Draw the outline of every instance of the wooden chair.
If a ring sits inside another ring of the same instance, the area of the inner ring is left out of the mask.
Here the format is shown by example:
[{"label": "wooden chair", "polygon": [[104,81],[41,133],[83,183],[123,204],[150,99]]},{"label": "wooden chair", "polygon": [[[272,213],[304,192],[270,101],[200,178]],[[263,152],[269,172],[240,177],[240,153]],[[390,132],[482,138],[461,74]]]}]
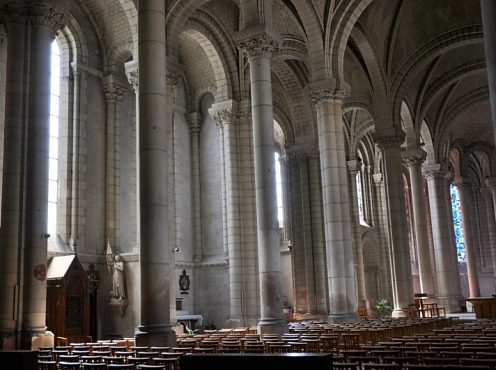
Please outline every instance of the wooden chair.
[{"label": "wooden chair", "polygon": [[179,358],[153,358],[152,360],[152,364],[155,365],[159,365],[164,366],[165,370],[174,370],[179,368]]},{"label": "wooden chair", "polygon": [[116,364],[124,364],[126,359],[125,357],[107,356],[102,356],[102,362],[106,363],[107,364],[115,363]]},{"label": "wooden chair", "polygon": [[79,362],[73,363],[75,362],[67,362],[59,361],[58,364],[59,369],[62,370],[80,370],[80,364]]},{"label": "wooden chair", "polygon": [[130,364],[134,364],[136,366],[145,364],[149,364],[151,362],[151,358],[149,357],[133,357],[131,356],[127,358],[127,362]]},{"label": "wooden chair", "polygon": [[55,361],[48,361],[38,360],[38,370],[57,370],[57,362]]},{"label": "wooden chair", "polygon": [[135,370],[135,368],[134,364],[108,364],[107,367],[107,369],[112,370],[110,369],[127,370]]},{"label": "wooden chair", "polygon": [[164,365],[138,365],[137,368],[138,370],[141,369],[151,369],[162,370],[166,370]]},{"label": "wooden chair", "polygon": [[72,355],[64,354],[58,356],[58,361],[67,362],[71,362],[75,363],[80,361],[80,357],[77,355]]},{"label": "wooden chair", "polygon": [[60,336],[57,336],[56,339],[56,346],[68,346],[68,338]]},{"label": "wooden chair", "polygon": [[401,370],[402,368],[399,364],[393,363],[364,363],[362,369],[365,370]]},{"label": "wooden chair", "polygon": [[80,369],[84,370],[103,369],[107,369],[107,364],[105,363],[101,363],[81,363],[80,365]]},{"label": "wooden chair", "polygon": [[360,370],[359,364],[358,363],[342,362],[333,362],[333,369],[340,370]]}]

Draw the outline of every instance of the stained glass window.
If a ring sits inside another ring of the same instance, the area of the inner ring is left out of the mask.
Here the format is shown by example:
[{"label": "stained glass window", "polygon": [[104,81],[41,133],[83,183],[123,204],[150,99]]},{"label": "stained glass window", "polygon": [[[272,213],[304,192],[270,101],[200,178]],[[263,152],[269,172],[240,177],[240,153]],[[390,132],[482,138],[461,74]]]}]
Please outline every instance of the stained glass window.
[{"label": "stained glass window", "polygon": [[466,260],[466,254],[464,242],[463,229],[463,222],[460,205],[460,201],[459,194],[458,190],[455,185],[451,184],[450,189],[451,201],[453,218],[455,238],[457,253],[458,261],[463,262]]}]

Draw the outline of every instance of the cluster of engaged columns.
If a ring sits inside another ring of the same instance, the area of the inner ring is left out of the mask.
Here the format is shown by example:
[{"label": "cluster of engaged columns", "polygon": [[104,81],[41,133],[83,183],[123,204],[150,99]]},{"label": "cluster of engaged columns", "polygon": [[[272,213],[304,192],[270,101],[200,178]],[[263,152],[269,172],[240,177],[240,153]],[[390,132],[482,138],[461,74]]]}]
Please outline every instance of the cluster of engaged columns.
[{"label": "cluster of engaged columns", "polygon": [[318,139],[319,143],[321,172],[325,238],[327,258],[327,267],[329,294],[329,321],[334,322],[357,320],[357,300],[355,274],[354,257],[352,243],[352,227],[350,210],[347,167],[344,140],[344,129],[342,105],[346,95],[346,91],[333,89],[333,81],[323,81],[313,86],[311,97],[315,104],[317,115]]},{"label": "cluster of engaged columns", "polygon": [[48,171],[50,95],[51,44],[57,30],[61,28],[62,14],[44,4],[26,4],[14,2],[3,5],[0,10],[6,22],[7,34],[7,54],[5,110],[3,183],[0,237],[0,326],[1,348],[31,348],[31,337],[45,331],[46,293]]}]

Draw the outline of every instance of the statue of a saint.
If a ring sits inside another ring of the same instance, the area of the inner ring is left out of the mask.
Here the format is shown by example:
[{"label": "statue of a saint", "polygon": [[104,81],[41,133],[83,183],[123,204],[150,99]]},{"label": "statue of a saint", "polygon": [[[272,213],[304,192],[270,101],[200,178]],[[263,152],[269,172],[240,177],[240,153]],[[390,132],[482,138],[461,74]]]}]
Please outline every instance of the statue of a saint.
[{"label": "statue of a saint", "polygon": [[125,288],[124,283],[124,263],[118,254],[114,256],[113,271],[113,283],[112,296],[118,299],[122,299],[126,298]]}]

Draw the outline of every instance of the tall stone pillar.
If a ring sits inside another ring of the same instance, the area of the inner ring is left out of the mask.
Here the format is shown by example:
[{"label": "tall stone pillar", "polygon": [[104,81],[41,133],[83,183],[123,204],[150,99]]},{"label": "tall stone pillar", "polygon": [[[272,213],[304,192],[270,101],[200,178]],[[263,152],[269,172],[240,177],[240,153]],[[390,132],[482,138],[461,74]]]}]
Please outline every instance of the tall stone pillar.
[{"label": "tall stone pillar", "polygon": [[421,167],[427,155],[425,151],[420,148],[413,150],[409,150],[403,153],[403,157],[408,164],[410,176],[411,186],[412,205],[413,211],[417,251],[421,293],[425,293],[430,297],[434,295],[433,278],[429,246],[427,218],[424,195],[422,169]]},{"label": "tall stone pillar", "polygon": [[214,104],[208,113],[222,126],[224,154],[225,182],[225,195],[226,205],[225,210],[227,221],[227,229],[224,234],[227,235],[229,270],[230,304],[230,313],[227,324],[228,327],[237,327],[245,325],[244,321],[243,302],[244,281],[243,272],[242,244],[241,211],[240,205],[241,201],[239,187],[239,171],[237,141],[238,126],[237,111],[237,102],[231,100]]},{"label": "tall stone pillar", "polygon": [[457,259],[456,247],[450,231],[453,227],[451,218],[449,217],[451,210],[446,201],[446,194],[449,190],[444,176],[444,172],[439,164],[424,166],[423,171],[427,180],[432,229],[432,236],[434,247],[434,255],[436,266],[438,298],[437,298],[439,305],[445,307],[447,312],[458,312],[460,309],[460,303],[461,291]]},{"label": "tall stone pillar", "polygon": [[48,180],[50,91],[51,57],[51,44],[55,36],[55,31],[61,28],[62,14],[44,4],[26,4],[11,2],[0,8],[7,23],[7,41],[6,102],[4,137],[5,141],[2,202],[2,223],[0,229],[0,282],[0,314],[1,348],[17,348],[30,349],[32,337],[46,330],[46,288]]},{"label": "tall stone pillar", "polygon": [[330,310],[328,319],[332,322],[339,322],[357,320],[357,298],[352,240],[353,236],[350,211],[348,178],[344,140],[344,129],[342,105],[346,93],[342,91],[335,91],[330,81],[322,81],[312,87],[311,98],[315,104],[317,112],[317,119],[322,185],[325,233],[327,257],[329,297]]},{"label": "tall stone pillar", "polygon": [[[132,85],[135,95],[135,128],[134,132],[135,138],[135,155],[136,179],[140,179],[139,164],[139,150],[138,152],[139,144],[139,88],[139,68],[137,60],[133,60],[125,63],[125,71],[128,82]],[[135,237],[136,235],[135,242],[133,249],[133,253],[139,253],[140,218],[140,211],[139,207],[140,197],[140,192],[138,180],[136,180],[135,187],[136,211],[135,218],[136,222]]]},{"label": "tall stone pillar", "polygon": [[355,267],[357,289],[358,307],[363,308],[369,307],[369,305],[366,294],[365,275],[363,256],[363,250],[361,240],[360,220],[358,206],[358,196],[356,178],[357,175],[360,171],[362,163],[357,160],[351,160],[347,162],[348,167],[351,195],[351,208],[353,224],[353,240],[355,255],[355,261],[356,269]]},{"label": "tall stone pillar", "polygon": [[282,296],[280,280],[280,241],[277,214],[275,172],[274,151],[275,153],[272,96],[271,69],[271,57],[274,51],[278,49],[278,42],[274,36],[263,30],[255,28],[242,31],[239,35],[239,49],[247,55],[250,68],[251,94],[252,106],[256,201],[260,292],[260,313],[259,332],[264,333],[281,333],[287,330],[285,323],[282,318]]},{"label": "tall stone pillar", "polygon": [[[496,211],[496,177],[491,177],[493,178],[486,179],[486,186],[490,189],[492,194],[493,208]],[[495,221],[496,219],[496,212],[495,213]]]},{"label": "tall stone pillar", "polygon": [[160,346],[176,346],[176,338],[170,324],[170,289],[172,250],[166,243],[169,239],[168,168],[168,159],[166,109],[166,94],[165,1],[141,0],[138,5],[139,79],[139,112],[140,222],[141,226],[140,245],[140,316],[136,336],[137,345]]},{"label": "tall stone pillar", "polygon": [[470,183],[466,182],[463,178],[455,178],[455,185],[458,190],[460,199],[461,211],[463,222],[463,231],[466,255],[467,271],[470,297],[476,297],[480,296],[480,289],[477,270],[477,263],[476,259],[475,246],[473,242],[473,229],[471,219],[471,210],[474,207],[473,196]]},{"label": "tall stone pillar", "polygon": [[201,127],[201,114],[197,113],[191,113],[189,116],[190,125],[191,143],[192,178],[192,184],[193,192],[192,197],[193,205],[192,203],[193,213],[193,233],[194,247],[193,258],[195,262],[200,262],[202,259],[202,254],[201,207],[200,173],[200,157],[199,150],[200,146],[199,139]]},{"label": "tall stone pillar", "polygon": [[492,0],[481,0],[481,12],[484,37],[484,43],[488,80],[492,117],[494,140],[496,143],[496,42],[495,38],[496,32],[496,3]]},{"label": "tall stone pillar", "polygon": [[106,145],[105,149],[106,157],[106,172],[105,185],[106,189],[105,196],[106,202],[105,206],[106,212],[106,240],[113,245],[121,245],[118,236],[119,222],[120,218],[119,211],[119,197],[120,177],[119,158],[120,154],[119,145],[119,120],[120,104],[124,95],[127,91],[123,84],[118,82],[116,77],[112,75],[108,75],[103,80],[103,87],[105,95],[106,107]]},{"label": "tall stone pillar", "polygon": [[496,224],[495,211],[493,205],[493,198],[491,190],[487,187],[482,187],[480,190],[482,196],[484,200],[484,207],[486,211],[486,220],[488,232],[489,244],[488,248],[490,249],[493,274],[496,284]]},{"label": "tall stone pillar", "polygon": [[376,141],[383,153],[383,162],[385,187],[386,195],[385,193],[387,215],[389,224],[390,256],[392,264],[392,277],[393,299],[394,307],[393,316],[399,317],[405,315],[409,304],[413,303],[414,299],[410,252],[409,248],[407,223],[402,173],[401,145],[404,141],[404,133],[394,131],[376,135]]}]

